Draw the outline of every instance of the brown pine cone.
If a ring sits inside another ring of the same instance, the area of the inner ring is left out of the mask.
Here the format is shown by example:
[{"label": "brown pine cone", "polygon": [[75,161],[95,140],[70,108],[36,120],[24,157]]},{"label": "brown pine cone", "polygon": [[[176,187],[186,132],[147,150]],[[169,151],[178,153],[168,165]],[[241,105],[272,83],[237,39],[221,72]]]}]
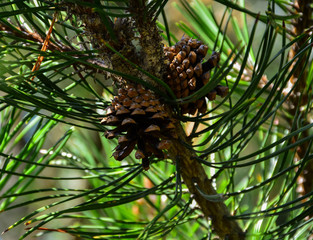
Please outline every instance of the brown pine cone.
[{"label": "brown pine cone", "polygon": [[118,90],[118,95],[114,97],[110,106],[106,108],[106,117],[102,119],[101,124],[112,126],[115,126],[115,128],[106,132],[105,137],[109,139],[118,138],[118,144],[113,155],[115,159],[121,161],[131,153],[137,145],[137,150],[134,157],[142,160],[143,167],[147,170],[149,167],[149,157],[154,156],[161,159],[165,158],[163,150],[167,150],[171,145],[171,139],[178,137],[173,129],[175,128],[173,122],[164,109],[164,107],[152,91],[144,89],[141,85],[128,85]]},{"label": "brown pine cone", "polygon": [[[184,36],[181,40],[171,47],[164,47],[165,56],[167,57],[167,72],[165,78],[167,83],[173,91],[177,98],[184,98],[192,94],[209,82],[210,78],[210,70],[215,67],[216,67],[220,59],[220,54],[214,51],[212,55],[205,63],[201,62],[206,55],[209,48],[201,42],[201,41]],[[224,97],[228,94],[228,87],[219,85],[205,96],[193,102],[182,105],[182,113],[195,114],[197,110],[201,113],[205,113],[207,109],[206,98],[210,101],[214,100],[217,95]]]}]

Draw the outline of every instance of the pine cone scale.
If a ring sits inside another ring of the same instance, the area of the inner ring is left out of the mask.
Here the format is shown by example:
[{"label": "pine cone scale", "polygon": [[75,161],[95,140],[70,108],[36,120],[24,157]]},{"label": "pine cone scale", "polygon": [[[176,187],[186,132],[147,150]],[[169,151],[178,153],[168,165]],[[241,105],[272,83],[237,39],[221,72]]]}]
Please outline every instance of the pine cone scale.
[{"label": "pine cone scale", "polygon": [[[188,37],[184,37],[172,47],[164,47],[165,56],[171,56],[165,61],[169,64],[164,78],[166,82],[174,92],[176,98],[185,98],[201,88],[209,82],[211,75],[210,70],[217,66],[220,59],[219,53],[213,52],[211,57],[204,63],[202,62],[208,51],[208,47],[200,41]],[[224,97],[228,94],[228,87],[224,86],[218,86],[205,96],[191,103],[183,104],[181,108],[183,114],[189,113],[190,114],[194,114],[198,111],[200,113],[206,113],[206,101],[213,101],[217,95]]]},{"label": "pine cone scale", "polygon": [[177,136],[173,130],[174,128],[173,120],[169,117],[160,101],[154,93],[140,85],[130,85],[130,84],[120,88],[118,91],[118,95],[114,97],[110,106],[106,108],[107,116],[101,120],[101,124],[115,127],[115,128],[106,132],[105,137],[109,139],[118,138],[118,144],[112,155],[116,160],[120,161],[131,154],[137,145],[137,149],[135,153],[135,159],[142,159],[142,164],[145,169],[149,169],[149,157],[165,158],[163,151],[169,149],[172,138],[177,138]]}]

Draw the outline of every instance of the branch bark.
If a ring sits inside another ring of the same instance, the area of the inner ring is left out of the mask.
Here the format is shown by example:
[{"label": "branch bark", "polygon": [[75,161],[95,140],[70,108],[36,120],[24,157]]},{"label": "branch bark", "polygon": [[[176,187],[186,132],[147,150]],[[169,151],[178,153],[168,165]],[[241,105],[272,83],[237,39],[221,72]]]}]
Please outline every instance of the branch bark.
[{"label": "branch bark", "polygon": [[[208,178],[203,167],[195,158],[195,153],[184,146],[181,142],[188,142],[185,132],[179,122],[176,122],[176,130],[179,140],[173,140],[173,144],[169,152],[170,157],[174,162],[178,156],[180,156],[182,177],[191,194],[194,196],[205,217],[211,218],[214,230],[222,239],[239,240],[245,237],[243,232],[236,221],[227,218],[230,214],[226,206],[223,202],[211,202],[202,197],[196,188],[194,182],[207,194],[212,195],[217,194],[211,182]],[[163,47],[161,41],[160,34],[155,22],[151,20],[153,16],[145,14],[145,1],[139,1],[131,0],[132,6],[128,9],[132,14],[133,24],[136,28],[139,34],[139,39],[140,51],[134,51],[134,47],[132,40],[137,39],[131,34],[126,31],[134,31],[130,29],[124,29],[124,34],[132,37],[125,38],[118,29],[126,27],[118,24],[123,19],[116,19],[114,26],[117,37],[121,42],[115,47],[121,54],[137,64],[145,70],[157,77],[161,78],[165,69]],[[70,12],[78,15],[82,15],[81,19],[85,19],[88,23],[86,25],[86,30],[90,32],[97,44],[100,46],[103,57],[110,57],[113,69],[130,75],[139,74],[135,69],[128,65],[125,67],[123,60],[108,50],[105,46],[101,45],[101,42],[110,41],[109,37],[104,27],[94,26],[97,23],[101,23],[100,17],[89,9],[83,10],[81,6],[74,5],[70,5]],[[87,20],[89,13],[92,14],[93,21]],[[173,115],[171,108],[167,107],[169,116]],[[131,21],[125,19],[125,23],[132,25]],[[150,79],[144,79],[146,82]],[[92,0],[85,0],[89,2]]]},{"label": "branch bark", "polygon": [[203,167],[195,158],[196,156],[194,152],[184,146],[181,142],[189,143],[187,139],[186,134],[182,127],[180,123],[176,123],[176,131],[178,135],[179,139],[173,143],[173,145],[169,151],[170,156],[173,161],[179,156],[180,157],[181,171],[182,177],[185,183],[189,190],[190,194],[193,194],[195,199],[202,211],[205,217],[210,218],[212,221],[213,229],[221,239],[237,240],[245,238],[245,234],[239,226],[237,222],[228,218],[230,215],[229,211],[226,206],[223,202],[214,202],[206,200],[199,192],[195,186],[195,182],[201,190],[205,193],[209,195],[216,195],[217,193],[212,184],[211,180],[207,176],[205,171]]},{"label": "branch bark", "polygon": [[[300,117],[302,126],[309,124],[307,120],[302,107],[308,103],[308,94],[312,89],[312,85],[307,89],[307,77],[308,73],[307,68],[303,72],[303,67],[305,67],[307,55],[306,52],[300,63],[296,69],[294,69],[294,73],[289,80],[287,87],[283,90],[286,94],[294,87],[295,87],[288,100],[285,108],[290,115],[296,117],[297,109],[299,109],[298,113]],[[297,13],[301,13],[301,17],[294,20],[293,23],[293,32],[294,36],[298,36],[302,34],[306,31],[311,27],[312,17],[312,9],[309,4],[312,4],[312,0],[295,0],[294,3],[295,9],[297,9]],[[313,188],[313,161],[311,160],[307,162],[307,163],[298,180],[299,187],[297,191],[302,195],[309,193]],[[291,49],[289,53],[289,59],[294,58],[299,51],[304,45],[309,37],[309,33],[307,35],[294,44]],[[295,161],[301,160],[305,156],[307,149],[308,151],[309,142],[305,142],[296,148]],[[307,130],[301,133],[301,138],[309,136],[309,132]],[[293,124],[294,118],[287,118],[287,119],[291,127]],[[293,64],[290,68],[294,68]],[[295,141],[298,139],[294,139]]]}]

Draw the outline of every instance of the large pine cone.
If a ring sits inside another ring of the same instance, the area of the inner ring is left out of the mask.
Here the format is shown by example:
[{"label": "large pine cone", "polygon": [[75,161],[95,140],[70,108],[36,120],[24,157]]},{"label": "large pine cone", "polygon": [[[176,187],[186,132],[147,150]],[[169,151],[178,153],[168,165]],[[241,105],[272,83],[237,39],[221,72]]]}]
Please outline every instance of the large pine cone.
[{"label": "large pine cone", "polygon": [[[184,37],[172,47],[164,47],[165,56],[168,58],[167,71],[165,78],[167,83],[173,91],[177,98],[184,98],[192,94],[209,82],[210,78],[210,70],[217,66],[220,59],[219,53],[213,52],[212,56],[204,63],[202,63],[203,58],[207,55],[208,47],[198,40],[187,37]],[[182,105],[182,113],[195,114],[197,110],[201,113],[205,113],[207,109],[206,98],[211,101],[215,99],[217,95],[224,97],[228,94],[228,87],[219,85],[205,96],[193,102]]]},{"label": "large pine cone", "polygon": [[141,85],[128,85],[118,90],[118,95],[112,100],[112,104],[106,110],[107,116],[101,120],[101,124],[117,127],[112,130],[110,130],[105,133],[105,137],[109,139],[118,137],[118,144],[113,155],[115,159],[121,161],[131,153],[137,144],[137,150],[134,156],[138,159],[142,159],[142,164],[145,169],[149,169],[149,161],[148,157],[153,156],[161,159],[165,158],[164,150],[169,149],[171,143],[171,139],[178,137],[173,129],[175,128],[173,122],[165,111],[163,106],[152,91],[144,89]]}]

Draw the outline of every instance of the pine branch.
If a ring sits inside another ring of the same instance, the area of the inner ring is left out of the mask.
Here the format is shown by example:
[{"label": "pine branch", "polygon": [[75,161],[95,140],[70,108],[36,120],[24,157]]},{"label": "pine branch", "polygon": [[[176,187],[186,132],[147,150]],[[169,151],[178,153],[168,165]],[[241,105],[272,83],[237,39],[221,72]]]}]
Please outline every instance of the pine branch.
[{"label": "pine branch", "polygon": [[[160,33],[156,25],[156,23],[153,19],[153,15],[146,10],[144,4],[142,7],[139,0],[131,0],[130,3],[130,12],[133,13],[133,17],[140,35],[141,36],[139,40],[142,48],[140,52],[140,56],[142,65],[146,71],[159,78],[161,78],[164,70],[164,64],[160,64],[164,58],[163,47],[161,43],[161,38]],[[148,12],[145,14],[137,14],[141,12],[142,13]]]},{"label": "pine branch", "polygon": [[[302,124],[302,126],[308,125],[309,123],[306,118],[304,107],[308,102],[308,93],[312,90],[312,86],[307,87],[308,68],[303,69],[308,63],[307,57],[309,56],[307,51],[302,57],[302,58],[297,66],[293,64],[290,69],[293,69],[294,73],[289,80],[287,86],[284,90],[285,94],[286,94],[292,91],[288,99],[286,109],[291,116],[300,116]],[[293,21],[293,32],[294,36],[298,36],[306,32],[309,34],[302,38],[293,45],[289,53],[289,59],[293,59],[307,42],[310,36],[308,30],[310,29],[312,21],[312,9],[309,5],[313,2],[310,0],[305,0],[303,1],[295,0],[294,5],[297,13],[300,13],[302,17],[298,18]],[[299,186],[298,191],[302,196],[312,191],[313,187],[313,160],[308,161],[299,178],[298,179]],[[299,161],[304,158],[309,146],[309,142],[307,141],[297,147],[296,149],[295,162]],[[309,136],[308,130],[302,132],[301,139]],[[286,118],[291,126],[293,125],[294,118]],[[297,141],[297,137],[294,141]]]},{"label": "pine branch", "polygon": [[181,167],[182,177],[189,190],[190,194],[193,194],[195,199],[203,212],[204,216],[212,220],[213,230],[219,235],[221,239],[230,239],[235,240],[240,239],[244,239],[245,237],[244,233],[237,223],[236,221],[227,218],[230,214],[226,206],[223,202],[214,202],[206,200],[200,193],[196,188],[196,184],[205,194],[212,195],[217,195],[217,193],[213,186],[211,181],[207,176],[203,167],[195,158],[196,157],[195,153],[188,149],[181,142],[188,142],[185,132],[182,127],[178,122],[176,125],[176,132],[178,133],[179,139],[173,145],[169,152],[171,159],[174,160],[176,159],[181,162]]},{"label": "pine branch", "polygon": [[[43,37],[39,34],[35,32],[31,32],[21,26],[20,27],[16,26],[15,29],[11,24],[11,26],[4,23],[5,22],[0,22],[0,31],[2,31],[19,38],[24,39],[30,40],[38,43],[43,44],[45,38]],[[56,51],[54,50],[61,51],[70,51],[75,50],[69,46],[62,45],[61,47],[52,42],[50,42],[47,48],[52,51]]]},{"label": "pine branch", "polygon": [[[34,31],[32,32],[26,29],[21,26],[16,26],[10,25],[0,21],[0,31],[5,33],[12,37],[29,40],[40,45],[44,44],[45,37],[43,37],[38,33]],[[96,72],[99,72],[99,69],[90,65],[91,64],[96,65],[102,68],[109,68],[108,63],[102,60],[95,58],[93,59],[89,59],[85,60],[89,63],[89,65],[82,63],[74,63],[74,68],[78,65],[82,66],[86,69],[89,69]],[[65,52],[76,51],[75,47],[61,43],[62,42],[56,42],[50,41],[48,45],[47,44],[47,49],[53,52],[53,51],[60,52]],[[80,54],[77,52],[78,54],[72,56],[79,58],[86,56],[85,54]]]},{"label": "pine branch", "polygon": [[[164,55],[161,42],[160,34],[155,22],[146,10],[144,4],[137,1],[130,1],[130,9],[135,25],[140,35],[139,41],[141,48],[140,52],[136,52],[132,40],[136,39],[132,33],[133,22],[129,19],[116,19],[113,27],[113,34],[119,39],[118,43],[112,40],[112,35],[108,34],[107,26],[102,26],[103,22],[100,14],[92,12],[90,8],[69,4],[69,11],[79,16],[85,23],[86,30],[90,33],[94,40],[94,45],[99,45],[102,56],[111,60],[113,69],[131,75],[137,74],[146,81],[152,82],[131,65],[124,61],[121,55],[137,64],[149,73],[157,77],[161,77],[165,67],[163,63]],[[212,195],[217,194],[215,190],[207,176],[203,167],[195,158],[195,154],[184,146],[181,142],[187,142],[186,134],[178,121],[175,127],[175,131],[178,135],[179,140],[174,141],[172,148],[169,151],[170,158],[174,161],[178,158],[181,163],[182,169],[182,177],[190,192],[195,198],[205,216],[211,219],[215,231],[221,238],[236,239],[244,239],[244,233],[236,222],[227,218],[230,214],[225,204],[221,202],[211,202],[205,199],[197,190],[194,183],[194,179],[201,190],[207,194]],[[112,46],[118,52],[113,52],[104,44],[105,42]],[[168,109],[168,115],[173,116],[172,110]],[[125,39],[125,34],[129,37]]]}]

